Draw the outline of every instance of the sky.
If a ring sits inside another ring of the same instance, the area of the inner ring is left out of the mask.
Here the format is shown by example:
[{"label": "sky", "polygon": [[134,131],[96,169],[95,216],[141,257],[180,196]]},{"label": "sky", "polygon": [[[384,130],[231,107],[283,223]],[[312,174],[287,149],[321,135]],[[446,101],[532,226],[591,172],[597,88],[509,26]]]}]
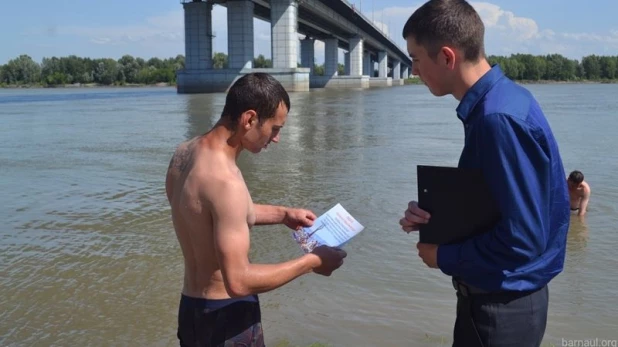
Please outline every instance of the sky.
[{"label": "sky", "polygon": [[[117,59],[126,54],[147,59],[154,57],[165,58],[184,53],[184,23],[183,10],[180,0],[117,0],[97,1],[75,0],[32,0],[28,1],[3,1],[0,8],[0,65],[22,54],[30,55],[38,63],[44,57],[76,55],[83,57]],[[471,2],[481,16],[486,26],[486,51],[488,55],[509,55],[515,53],[548,54],[557,53],[578,60],[587,55],[618,55],[618,22],[614,19],[618,10],[618,0],[592,0],[585,4],[580,0],[492,0],[488,2]],[[351,2],[405,50],[405,43],[401,36],[401,31],[407,19],[424,1],[406,0],[352,0]],[[225,8],[216,5],[213,11],[214,51],[227,52],[227,16]],[[270,23],[254,19],[255,55],[261,54],[270,58]],[[323,62],[324,44],[316,40],[316,62]]]}]

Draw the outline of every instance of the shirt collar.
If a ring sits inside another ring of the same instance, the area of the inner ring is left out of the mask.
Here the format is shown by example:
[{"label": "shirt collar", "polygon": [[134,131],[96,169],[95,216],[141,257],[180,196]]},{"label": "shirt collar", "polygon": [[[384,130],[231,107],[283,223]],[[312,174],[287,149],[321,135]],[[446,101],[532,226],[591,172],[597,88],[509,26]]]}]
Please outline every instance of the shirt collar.
[{"label": "shirt collar", "polygon": [[499,65],[496,64],[486,73],[465,93],[456,110],[459,118],[465,123],[469,117],[470,114],[476,105],[495,84],[499,80],[505,75]]}]

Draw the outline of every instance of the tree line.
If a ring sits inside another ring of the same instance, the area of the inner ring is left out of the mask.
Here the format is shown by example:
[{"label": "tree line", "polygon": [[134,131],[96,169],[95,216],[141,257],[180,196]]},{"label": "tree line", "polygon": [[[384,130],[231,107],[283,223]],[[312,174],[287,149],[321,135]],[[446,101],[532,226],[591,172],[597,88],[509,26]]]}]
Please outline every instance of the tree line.
[{"label": "tree line", "polygon": [[[126,55],[117,60],[109,58],[94,59],[74,56],[43,58],[41,63],[37,63],[29,55],[22,55],[0,66],[0,86],[31,85],[53,86],[73,84],[124,85],[130,84],[147,85],[161,83],[176,84],[176,71],[184,68],[185,58],[181,55],[169,59],[152,58],[148,60]],[[567,58],[559,54],[544,55],[514,54],[510,56],[488,56],[491,64],[499,63],[507,76],[515,80],[536,81],[616,81],[618,77],[618,56],[605,56],[591,55],[583,57],[580,61]],[[213,55],[213,68],[217,69],[228,68],[228,56],[220,52]],[[260,55],[252,61],[255,68],[272,68],[272,60]],[[324,75],[324,64],[316,64],[313,71],[317,75]],[[344,65],[339,63],[338,70],[341,75],[344,71]]]},{"label": "tree line", "polygon": [[0,66],[0,84],[9,85],[36,85],[53,86],[69,84],[87,84],[112,85],[141,84],[174,83],[176,78],[176,70],[184,68],[184,57],[180,55],[174,58],[165,59],[153,58],[146,60],[126,55],[117,60],[108,58],[96,59],[78,57],[73,55],[66,57],[43,58],[40,64],[36,62],[28,55],[21,55],[5,64]]},{"label": "tree line", "polygon": [[515,54],[508,57],[502,56],[488,56],[490,63],[499,63],[507,76],[515,80],[542,81],[542,80],[559,81],[612,81],[618,78],[618,56],[603,56],[591,55],[583,57],[581,61],[569,59],[561,55],[557,54],[538,56],[527,54]]}]

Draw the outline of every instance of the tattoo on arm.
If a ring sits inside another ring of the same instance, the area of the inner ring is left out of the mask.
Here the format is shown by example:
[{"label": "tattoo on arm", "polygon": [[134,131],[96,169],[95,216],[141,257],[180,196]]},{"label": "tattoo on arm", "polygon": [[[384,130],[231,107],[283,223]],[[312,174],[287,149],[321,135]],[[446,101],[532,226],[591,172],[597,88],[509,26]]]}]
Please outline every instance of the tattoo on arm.
[{"label": "tattoo on arm", "polygon": [[176,152],[173,156],[170,162],[168,169],[174,168],[175,169],[182,173],[186,170],[189,165],[191,157],[191,151],[185,148]]}]

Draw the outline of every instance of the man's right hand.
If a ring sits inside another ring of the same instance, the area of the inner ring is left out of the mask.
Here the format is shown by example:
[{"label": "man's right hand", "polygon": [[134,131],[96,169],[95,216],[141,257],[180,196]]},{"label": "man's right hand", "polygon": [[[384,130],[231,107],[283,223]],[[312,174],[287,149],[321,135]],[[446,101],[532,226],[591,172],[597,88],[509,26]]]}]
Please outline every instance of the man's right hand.
[{"label": "man's right hand", "polygon": [[408,233],[412,231],[418,231],[420,225],[428,223],[430,215],[427,211],[425,211],[418,207],[418,203],[415,201],[411,201],[408,205],[408,209],[404,213],[404,218],[400,219],[400,224],[403,230]]},{"label": "man's right hand", "polygon": [[323,246],[316,247],[310,254],[314,255],[316,259],[315,266],[313,266],[313,272],[326,276],[330,276],[334,270],[340,267],[343,263],[343,259],[347,256],[346,252],[340,249],[322,245]]}]

